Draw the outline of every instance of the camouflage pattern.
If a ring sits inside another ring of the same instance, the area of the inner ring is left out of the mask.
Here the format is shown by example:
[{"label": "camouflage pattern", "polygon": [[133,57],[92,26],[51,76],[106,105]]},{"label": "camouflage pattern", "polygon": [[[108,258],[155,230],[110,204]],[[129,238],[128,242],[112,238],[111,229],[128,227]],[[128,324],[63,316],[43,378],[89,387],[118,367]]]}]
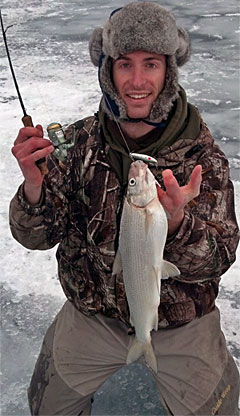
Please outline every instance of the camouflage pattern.
[{"label": "camouflage pattern", "polygon": [[[12,200],[10,210],[10,224],[13,236],[27,248],[44,250],[52,247],[59,243],[57,254],[59,278],[66,296],[80,311],[89,316],[99,313],[122,320],[132,331],[129,319],[129,312],[122,275],[112,276],[112,267],[117,246],[119,222],[124,192],[113,168],[109,165],[101,138],[98,119],[95,115],[70,126],[67,132],[70,141],[74,137],[75,145],[69,152],[66,162],[59,161],[53,157],[48,160],[49,173],[45,179],[42,199],[39,205],[32,207],[25,200],[22,185]],[[195,165],[201,164],[203,168],[203,178],[200,195],[186,207],[184,220],[179,231],[168,239],[165,248],[164,258],[175,264],[181,270],[181,275],[175,279],[170,279],[162,281],[161,300],[159,310],[159,328],[170,328],[182,325],[213,310],[221,275],[226,272],[233,262],[239,237],[234,208],[234,194],[232,182],[229,178],[229,169],[227,159],[214,141],[206,125],[202,122],[200,136],[195,141],[190,137],[181,137],[171,146],[166,146],[157,154],[158,168],[151,169],[162,184],[161,170],[171,168],[180,185],[186,184]]]}]

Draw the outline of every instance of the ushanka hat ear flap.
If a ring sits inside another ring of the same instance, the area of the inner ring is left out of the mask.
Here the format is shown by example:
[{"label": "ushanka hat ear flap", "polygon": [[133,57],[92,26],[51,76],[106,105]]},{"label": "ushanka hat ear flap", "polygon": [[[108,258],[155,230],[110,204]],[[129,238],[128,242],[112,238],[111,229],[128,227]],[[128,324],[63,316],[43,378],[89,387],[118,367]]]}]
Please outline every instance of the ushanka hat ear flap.
[{"label": "ushanka hat ear flap", "polygon": [[176,61],[176,62],[179,67],[184,65],[190,58],[191,54],[191,42],[188,34],[184,28],[180,27],[178,27],[178,36],[179,42],[178,47],[175,53]]},{"label": "ushanka hat ear flap", "polygon": [[143,120],[152,124],[159,123],[167,117],[172,106],[178,95],[178,66],[182,66],[190,57],[190,41],[187,32],[182,28],[177,27],[174,16],[167,10],[157,4],[149,2],[139,2],[137,3],[131,3],[113,12],[102,28],[96,28],[93,33],[89,41],[89,50],[91,59],[94,65],[99,67],[99,82],[104,96],[103,105],[105,111],[111,119],[116,118],[120,121],[126,120],[135,122],[141,120],[133,120],[128,118],[126,107],[112,81],[112,62],[121,55],[140,50],[166,55],[167,66],[165,86],[153,104],[152,110],[148,118]]},{"label": "ushanka hat ear flap", "polygon": [[89,41],[89,51],[91,60],[93,64],[97,67],[99,66],[100,60],[100,56],[101,56],[103,52],[102,51],[103,40],[102,39],[103,28],[99,27],[95,29],[92,34]]}]

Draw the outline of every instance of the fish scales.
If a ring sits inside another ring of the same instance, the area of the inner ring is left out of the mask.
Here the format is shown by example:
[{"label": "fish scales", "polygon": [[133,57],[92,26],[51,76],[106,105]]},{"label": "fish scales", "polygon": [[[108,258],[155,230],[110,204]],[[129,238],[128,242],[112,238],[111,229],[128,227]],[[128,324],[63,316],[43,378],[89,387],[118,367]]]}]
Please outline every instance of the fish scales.
[{"label": "fish scales", "polygon": [[131,324],[135,327],[136,336],[128,353],[127,359],[127,363],[131,363],[144,355],[147,365],[155,372],[157,372],[157,361],[151,343],[151,333],[152,329],[158,330],[158,310],[160,299],[161,278],[179,274],[179,270],[172,264],[163,260],[163,255],[165,243],[167,235],[167,219],[166,214],[158,198],[155,178],[144,162],[138,160],[131,164],[129,172],[129,180],[127,194],[124,203],[120,226],[119,247],[114,264],[113,272],[116,273],[122,270],[127,299],[129,307]]},{"label": "fish scales", "polygon": [[165,214],[161,215],[161,206],[153,213],[150,226],[146,234],[146,215],[144,208],[134,208],[126,203],[122,216],[121,229],[122,238],[120,238],[119,248],[121,253],[123,273],[125,271],[124,276],[136,276],[133,278],[124,278],[124,282],[132,320],[138,337],[142,342],[146,342],[150,340],[150,333],[142,323],[147,320],[151,330],[155,325],[158,310],[159,300],[160,277],[158,281],[153,269],[153,265],[157,268],[161,269],[161,260],[163,253],[163,247],[155,243],[160,239],[161,233],[166,235],[167,229],[167,222]]}]

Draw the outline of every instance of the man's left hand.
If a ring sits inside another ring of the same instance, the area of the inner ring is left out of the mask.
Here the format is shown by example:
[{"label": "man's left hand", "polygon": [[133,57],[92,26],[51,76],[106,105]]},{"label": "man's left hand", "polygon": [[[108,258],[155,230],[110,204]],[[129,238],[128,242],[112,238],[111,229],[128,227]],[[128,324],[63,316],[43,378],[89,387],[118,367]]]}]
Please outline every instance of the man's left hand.
[{"label": "man's left hand", "polygon": [[202,165],[197,165],[192,172],[189,182],[187,185],[180,187],[178,183],[171,170],[167,169],[162,172],[163,180],[166,190],[165,192],[161,187],[157,186],[158,195],[159,199],[165,210],[168,216],[168,234],[169,236],[175,233],[180,227],[182,223],[184,216],[184,208],[190,201],[198,196],[200,192],[200,187],[202,179]]}]

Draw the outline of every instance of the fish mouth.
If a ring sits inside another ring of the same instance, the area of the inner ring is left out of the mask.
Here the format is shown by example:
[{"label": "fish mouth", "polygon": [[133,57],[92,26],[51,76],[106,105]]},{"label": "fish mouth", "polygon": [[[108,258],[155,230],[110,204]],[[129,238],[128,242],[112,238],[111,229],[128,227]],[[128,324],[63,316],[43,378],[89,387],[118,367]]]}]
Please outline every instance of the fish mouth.
[{"label": "fish mouth", "polygon": [[148,167],[146,163],[141,160],[137,160],[133,162],[132,163],[130,167],[129,173],[129,177],[134,177],[136,180],[136,177],[143,176],[146,172]]}]

